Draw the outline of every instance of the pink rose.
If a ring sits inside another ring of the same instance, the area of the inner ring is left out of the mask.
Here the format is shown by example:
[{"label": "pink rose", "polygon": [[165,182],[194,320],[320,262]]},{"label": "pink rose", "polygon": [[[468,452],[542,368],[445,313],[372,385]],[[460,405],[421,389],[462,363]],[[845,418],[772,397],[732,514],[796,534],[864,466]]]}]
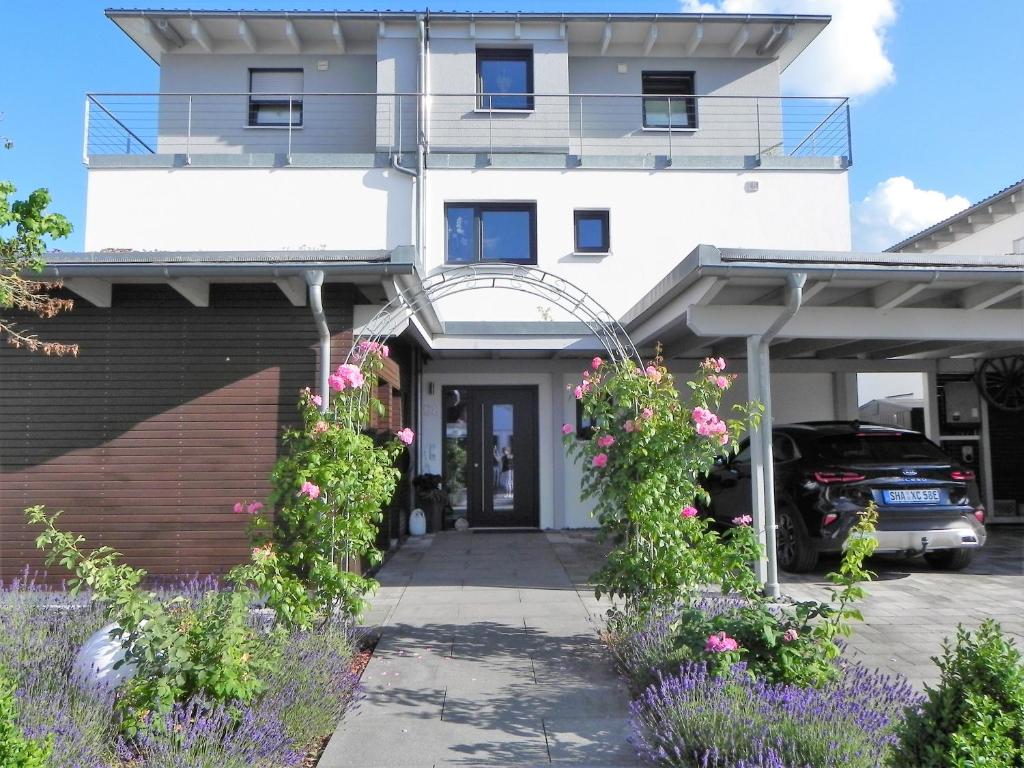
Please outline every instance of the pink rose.
[{"label": "pink rose", "polygon": [[784,642],[792,642],[796,640],[799,636],[798,632],[795,628],[791,628],[786,630],[783,634],[782,638]]},{"label": "pink rose", "polygon": [[723,357],[713,358],[708,357],[701,364],[702,367],[708,370],[712,370],[716,373],[721,373],[726,367],[726,362]]},{"label": "pink rose", "polygon": [[236,502],[233,507],[233,513],[240,514],[244,512],[244,507],[242,502]]},{"label": "pink rose", "polygon": [[336,392],[340,392],[347,388],[348,384],[345,378],[336,374],[331,374],[328,378],[328,382],[330,389]]},{"label": "pink rose", "polygon": [[604,453],[598,453],[593,457],[592,462],[592,466],[596,468],[603,468],[607,465],[608,461],[608,456]]},{"label": "pink rose", "polygon": [[305,495],[312,499],[316,499],[320,496],[321,490],[318,486],[308,481],[305,481],[300,488],[299,495]]},{"label": "pink rose", "polygon": [[416,434],[409,428],[407,427],[395,433],[400,442],[408,446],[412,444]]},{"label": "pink rose", "polygon": [[576,386],[573,391],[575,399],[582,400],[584,392],[581,386]]},{"label": "pink rose", "polygon": [[662,377],[662,373],[658,369],[653,366],[648,366],[645,371],[648,378],[657,383],[661,381]]},{"label": "pink rose", "polygon": [[591,365],[594,370],[596,370],[602,365],[603,361],[601,357],[596,356],[591,360]]},{"label": "pink rose", "polygon": [[652,409],[646,406],[641,413],[641,417],[646,420],[649,420],[653,418],[654,413]]},{"label": "pink rose", "polygon": [[568,423],[562,425],[561,431],[563,435],[568,435],[575,431],[575,427]]},{"label": "pink rose", "polygon": [[730,386],[730,382],[728,378],[724,376],[709,375],[706,380],[712,384],[723,390],[728,388]]},{"label": "pink rose", "polygon": [[330,428],[326,421],[318,420],[312,429],[313,434],[321,434],[325,432]]},{"label": "pink rose", "polygon": [[256,501],[249,504],[246,508],[246,512],[251,515],[255,515],[264,508],[263,502]]},{"label": "pink rose", "polygon": [[732,519],[733,524],[739,526],[748,526],[752,524],[753,520],[750,515],[742,515]]},{"label": "pink rose", "polygon": [[723,631],[708,636],[705,647],[705,651],[715,653],[739,650],[739,645],[737,641],[729,636]]},{"label": "pink rose", "polygon": [[682,517],[688,518],[692,518],[698,516],[698,511],[695,507],[691,506],[687,506],[682,509],[680,513]]},{"label": "pink rose", "polygon": [[631,433],[635,431],[636,427],[635,423],[631,420],[627,420],[624,424],[624,429],[627,433]]},{"label": "pink rose", "polygon": [[311,395],[310,398],[311,403],[318,407],[322,406],[322,399],[320,395]]},{"label": "pink rose", "polygon": [[597,439],[597,445],[602,448],[608,448],[615,444],[615,438],[611,435],[603,435]]}]

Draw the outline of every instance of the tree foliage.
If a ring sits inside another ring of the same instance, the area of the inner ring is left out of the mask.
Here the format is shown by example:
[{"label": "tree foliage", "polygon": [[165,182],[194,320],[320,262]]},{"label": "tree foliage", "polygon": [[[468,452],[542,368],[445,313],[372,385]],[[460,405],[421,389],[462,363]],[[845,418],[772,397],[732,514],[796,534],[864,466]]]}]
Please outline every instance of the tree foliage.
[{"label": "tree foliage", "polygon": [[[44,267],[43,255],[46,249],[46,238],[58,239],[68,237],[73,227],[63,215],[46,211],[52,201],[48,190],[40,188],[34,191],[24,200],[12,199],[17,189],[10,181],[0,181],[0,310],[16,310],[47,319],[73,307],[73,300],[52,295],[51,291],[61,285],[57,282],[33,279],[32,274],[39,275]],[[0,316],[0,337],[4,337],[12,346],[51,355],[78,355],[78,345],[41,340],[31,332],[18,326],[8,318]]]}]

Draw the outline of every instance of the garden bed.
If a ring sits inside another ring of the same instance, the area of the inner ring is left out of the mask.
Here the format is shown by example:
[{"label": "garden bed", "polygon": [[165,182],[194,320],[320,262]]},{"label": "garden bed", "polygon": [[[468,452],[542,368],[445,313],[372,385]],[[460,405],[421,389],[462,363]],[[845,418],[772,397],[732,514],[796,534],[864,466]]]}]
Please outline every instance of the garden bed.
[{"label": "garden bed", "polygon": [[[215,766],[219,768],[307,768],[315,766],[337,724],[359,702],[359,678],[368,662],[377,638],[356,633],[337,622],[306,632],[292,632],[285,640],[277,663],[267,676],[266,687],[247,705],[213,706],[197,700],[175,705],[152,730],[131,737],[119,733],[113,705],[115,694],[110,686],[89,687],[75,672],[75,656],[87,638],[107,623],[103,609],[90,602],[85,594],[74,598],[61,589],[45,589],[26,579],[0,588],[0,669],[14,685],[18,725],[28,738],[53,744],[46,768],[178,768],[182,766]],[[160,590],[193,601],[212,587],[209,581],[193,581]],[[255,625],[263,622],[258,611],[251,616]]]}]

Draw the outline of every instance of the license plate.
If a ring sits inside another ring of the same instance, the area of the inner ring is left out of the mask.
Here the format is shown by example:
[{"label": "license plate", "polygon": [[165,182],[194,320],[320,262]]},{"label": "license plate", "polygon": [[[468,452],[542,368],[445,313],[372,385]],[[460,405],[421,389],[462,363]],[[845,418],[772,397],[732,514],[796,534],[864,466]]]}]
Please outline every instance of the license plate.
[{"label": "license plate", "polygon": [[883,499],[886,504],[937,504],[941,502],[939,489],[900,489],[898,490],[887,490],[883,491]]}]

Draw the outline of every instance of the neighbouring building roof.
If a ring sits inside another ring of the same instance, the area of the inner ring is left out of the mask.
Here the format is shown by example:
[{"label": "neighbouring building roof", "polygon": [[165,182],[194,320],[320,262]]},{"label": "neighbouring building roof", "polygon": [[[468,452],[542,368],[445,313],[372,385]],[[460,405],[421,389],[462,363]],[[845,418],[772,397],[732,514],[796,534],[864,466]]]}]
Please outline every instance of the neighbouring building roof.
[{"label": "neighbouring building roof", "polygon": [[[996,204],[1024,190],[1024,178],[979,201],[965,209],[907,238],[887,248],[886,252],[900,252],[928,238],[937,233],[945,230],[952,225],[962,222],[967,222],[969,218],[976,214],[987,211],[988,207]],[[991,221],[974,223],[977,229],[983,228],[994,222]]]}]

